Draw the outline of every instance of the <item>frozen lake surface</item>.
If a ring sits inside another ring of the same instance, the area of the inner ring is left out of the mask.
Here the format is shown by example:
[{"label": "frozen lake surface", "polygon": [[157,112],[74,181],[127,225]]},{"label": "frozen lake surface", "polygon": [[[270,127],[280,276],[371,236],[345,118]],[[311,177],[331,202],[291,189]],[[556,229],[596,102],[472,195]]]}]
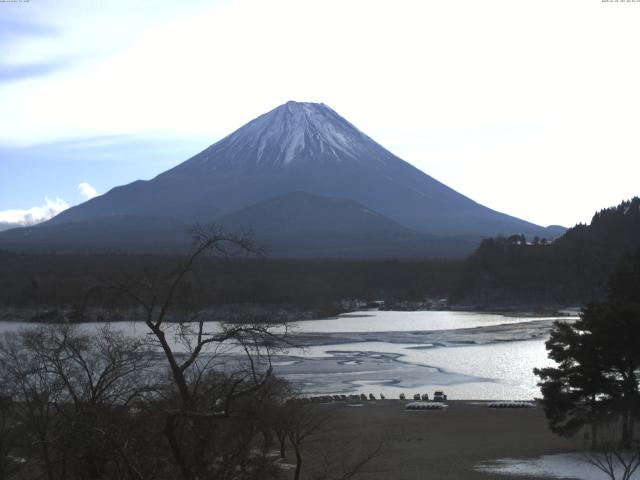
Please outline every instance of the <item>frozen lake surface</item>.
[{"label": "frozen lake surface", "polygon": [[397,398],[399,394],[431,393],[435,390],[443,390],[453,399],[480,399],[487,400],[506,399],[525,400],[540,396],[532,368],[550,365],[544,345],[553,321],[560,319],[572,321],[572,317],[535,317],[523,315],[511,316],[469,312],[438,311],[415,312],[372,311],[346,314],[333,319],[299,322],[296,331],[308,346],[303,350],[292,350],[276,359],[276,371],[301,386],[302,390],[310,394],[365,393],[383,394],[390,398]]},{"label": "frozen lake surface", "polygon": [[340,332],[378,332],[451,330],[505,324],[519,323],[531,317],[511,316],[472,312],[431,311],[402,312],[398,311],[367,311],[343,314],[335,318],[297,322],[299,330],[305,332],[333,333]]},{"label": "frozen lake surface", "polygon": [[[366,311],[341,315],[336,318],[298,322],[293,328],[292,340],[307,346],[303,349],[293,348],[272,357],[275,371],[298,385],[306,394],[374,393],[377,397],[381,392],[390,398],[397,398],[398,394],[431,393],[435,390],[443,390],[453,399],[530,399],[540,395],[532,369],[549,365],[544,345],[551,325],[558,317],[509,316],[483,313],[443,311],[407,312],[383,311]],[[129,335],[146,335],[147,329],[140,321],[113,324]],[[24,324],[3,321],[0,325],[0,332],[21,329]],[[81,329],[92,331],[100,324],[82,324]],[[214,331],[220,327],[216,322],[208,322],[207,331]]]}]

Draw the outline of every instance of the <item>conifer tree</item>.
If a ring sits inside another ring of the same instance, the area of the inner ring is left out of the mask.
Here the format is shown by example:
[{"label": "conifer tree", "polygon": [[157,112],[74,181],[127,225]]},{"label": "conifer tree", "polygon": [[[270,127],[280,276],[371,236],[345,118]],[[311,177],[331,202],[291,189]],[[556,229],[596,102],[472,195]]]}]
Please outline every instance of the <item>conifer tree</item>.
[{"label": "conifer tree", "polygon": [[541,379],[540,385],[543,396],[543,405],[552,431],[561,435],[571,436],[586,424],[591,424],[593,441],[595,441],[597,423],[611,420],[613,416],[621,420],[621,442],[626,448],[633,442],[634,420],[640,416],[640,251],[633,256],[627,257],[610,279],[608,295],[604,301],[591,303],[582,310],[579,320],[573,323],[555,321],[547,346],[549,357],[557,362],[559,366],[533,370]]}]

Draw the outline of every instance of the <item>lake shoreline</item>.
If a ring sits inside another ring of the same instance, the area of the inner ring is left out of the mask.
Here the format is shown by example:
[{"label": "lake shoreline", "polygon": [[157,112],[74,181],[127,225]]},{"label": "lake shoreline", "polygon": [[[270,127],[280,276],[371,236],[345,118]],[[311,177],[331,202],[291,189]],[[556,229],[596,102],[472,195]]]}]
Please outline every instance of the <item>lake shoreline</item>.
[{"label": "lake shoreline", "polygon": [[[88,308],[81,312],[77,308],[67,307],[6,307],[0,307],[0,322],[49,323],[77,324],[101,322],[106,323],[113,323],[137,321],[143,321],[145,313],[139,309],[122,309]],[[199,313],[208,321],[220,321],[230,323],[242,323],[248,319],[257,323],[292,323],[298,321],[307,321],[334,318],[342,314],[352,312],[337,309],[331,310],[283,308],[273,306],[229,305],[215,309],[204,309]],[[169,323],[176,323],[185,322],[185,315],[178,313],[169,313],[165,321]]]},{"label": "lake shoreline", "polygon": [[[299,309],[286,306],[260,305],[231,304],[216,308],[202,309],[201,314],[209,321],[220,321],[230,323],[242,323],[248,320],[259,323],[295,323],[299,321],[308,321],[334,319],[341,316],[359,313],[392,312],[465,312],[501,315],[507,317],[569,317],[577,315],[581,309],[576,306],[559,306],[513,305],[507,306],[485,305],[456,305],[440,308],[415,308],[393,309],[382,308],[358,309],[349,309],[337,308],[329,310],[313,309]],[[138,309],[87,308],[82,312],[73,307],[24,307],[2,306],[0,310],[0,322],[49,323],[71,323],[75,324],[100,322],[109,323],[140,321],[145,313]],[[168,315],[166,321],[170,323],[184,322],[184,317],[179,314]]]},{"label": "lake shoreline", "polygon": [[[305,394],[314,395],[363,393],[385,394],[386,398],[397,398],[401,392],[411,398],[415,393],[443,389],[458,399],[482,398],[488,400],[508,399],[529,400],[540,395],[532,370],[549,364],[544,342],[554,321],[570,317],[545,317],[508,316],[470,312],[437,311],[413,312],[364,311],[331,318],[297,322],[295,327],[276,326],[274,334],[287,332],[289,343],[271,351],[270,356],[276,374],[288,380]],[[141,337],[149,334],[145,322],[114,322],[111,327],[127,335]],[[183,355],[186,347],[171,331],[179,325],[167,323],[167,337],[176,354]],[[2,331],[16,331],[44,324],[12,322],[2,322]],[[102,328],[104,322],[78,323],[79,330],[90,333]],[[245,353],[227,351],[224,363],[244,361]],[[211,333],[222,328],[218,322],[206,322],[204,331]]]},{"label": "lake shoreline", "polygon": [[382,480],[392,477],[396,480],[445,480],[455,479],[486,480],[490,478],[508,480],[513,479],[525,480],[537,477],[494,473],[483,468],[506,458],[533,459],[548,455],[578,452],[588,447],[580,435],[570,439],[555,436],[548,428],[542,407],[516,409],[512,408],[496,409],[486,407],[488,402],[480,400],[455,400],[447,402],[448,406],[445,410],[406,411],[403,406],[407,403],[400,400],[365,401],[361,407],[352,407],[345,404],[317,405],[328,412],[332,422],[314,443],[314,452],[322,452],[340,439],[358,436],[369,441],[381,438],[387,439],[388,444],[379,455],[369,463],[359,477],[371,480]]}]

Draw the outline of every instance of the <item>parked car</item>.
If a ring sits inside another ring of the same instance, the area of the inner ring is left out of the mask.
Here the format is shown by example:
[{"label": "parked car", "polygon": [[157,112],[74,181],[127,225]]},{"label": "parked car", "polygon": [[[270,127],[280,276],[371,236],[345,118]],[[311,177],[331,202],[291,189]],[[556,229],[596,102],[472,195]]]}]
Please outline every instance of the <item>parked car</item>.
[{"label": "parked car", "polygon": [[447,400],[447,396],[445,395],[443,391],[436,391],[434,392],[433,401],[440,402],[442,402]]}]

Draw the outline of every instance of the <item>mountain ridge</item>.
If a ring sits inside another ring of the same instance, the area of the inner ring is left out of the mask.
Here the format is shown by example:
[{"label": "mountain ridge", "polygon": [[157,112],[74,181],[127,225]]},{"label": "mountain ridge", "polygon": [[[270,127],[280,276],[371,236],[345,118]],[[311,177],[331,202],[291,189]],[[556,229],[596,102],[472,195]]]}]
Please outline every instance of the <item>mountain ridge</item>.
[{"label": "mountain ridge", "polygon": [[[549,236],[545,228],[483,206],[436,180],[384,148],[330,108],[323,104],[294,102],[290,101],[256,118],[187,160],[147,181],[138,181],[114,188],[105,194],[61,213],[43,225],[59,225],[88,221],[93,225],[96,219],[118,216],[161,218],[186,224],[196,222],[215,222],[241,210],[287,193],[300,192],[327,198],[342,198],[362,205],[412,231],[435,236],[480,238],[488,236],[517,234]],[[330,209],[330,202],[324,205]]]}]

